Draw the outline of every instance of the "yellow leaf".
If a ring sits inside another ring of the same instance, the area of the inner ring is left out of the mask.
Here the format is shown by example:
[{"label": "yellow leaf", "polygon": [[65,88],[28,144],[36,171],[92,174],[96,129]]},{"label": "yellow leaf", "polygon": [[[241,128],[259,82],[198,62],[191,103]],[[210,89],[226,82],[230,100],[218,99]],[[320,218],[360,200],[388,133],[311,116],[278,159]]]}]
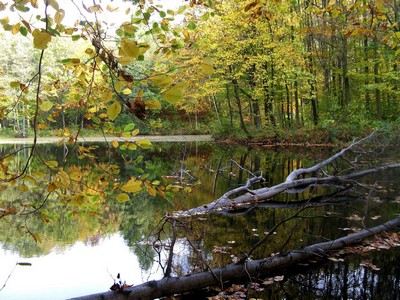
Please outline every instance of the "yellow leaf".
[{"label": "yellow leaf", "polygon": [[13,35],[16,35],[18,32],[19,34],[20,26],[21,28],[20,23],[18,23],[13,26],[11,31]]},{"label": "yellow leaf", "polygon": [[55,10],[59,10],[59,6],[56,0],[49,0],[48,2],[50,6],[52,6]]},{"label": "yellow leaf", "polygon": [[47,48],[48,44],[51,40],[51,36],[50,34],[46,32],[42,32],[36,29],[35,29],[33,33],[32,32],[33,37],[33,41],[34,47],[38,49],[43,50]]},{"label": "yellow leaf", "polygon": [[130,23],[126,22],[125,22],[121,25],[120,29],[128,33],[133,34],[138,30],[138,28]]},{"label": "yellow leaf", "polygon": [[45,112],[49,111],[53,106],[53,103],[50,101],[45,101],[40,104],[40,109]]},{"label": "yellow leaf", "polygon": [[22,192],[27,192],[28,190],[28,186],[27,185],[23,183],[24,184],[20,184],[19,186],[19,190]]},{"label": "yellow leaf", "polygon": [[202,72],[207,75],[212,75],[214,71],[213,65],[213,61],[211,57],[206,57],[203,59],[203,63],[201,64]]},{"label": "yellow leaf", "polygon": [[133,143],[129,143],[128,148],[129,150],[134,151],[137,149],[137,145]]},{"label": "yellow leaf", "polygon": [[125,55],[132,58],[137,58],[140,54],[140,50],[135,41],[130,40],[126,38],[123,38],[120,44],[120,48]]},{"label": "yellow leaf", "polygon": [[162,74],[164,75],[158,75],[151,78],[152,81],[155,86],[160,87],[168,87],[172,84],[174,80],[170,76],[166,75]]},{"label": "yellow leaf", "polygon": [[37,8],[39,7],[38,1],[39,2],[38,0],[30,0],[32,7]]},{"label": "yellow leaf", "polygon": [[121,193],[117,195],[116,198],[117,201],[122,203],[125,202],[129,201],[130,200],[130,196],[128,194],[124,193]]},{"label": "yellow leaf", "polygon": [[148,100],[144,102],[145,104],[146,109],[160,109],[162,108],[161,103],[160,101],[156,100]]},{"label": "yellow leaf", "polygon": [[114,141],[116,140],[112,141],[112,145],[114,148],[118,148],[119,144],[118,141]]},{"label": "yellow leaf", "polygon": [[120,9],[117,7],[112,6],[109,4],[108,3],[106,7],[107,11],[112,12],[117,11]]},{"label": "yellow leaf", "polygon": [[55,23],[57,24],[61,24],[61,23],[65,16],[65,11],[62,9],[60,9],[56,11],[54,18]]},{"label": "yellow leaf", "polygon": [[128,95],[132,93],[132,92],[129,88],[125,88],[122,92],[124,95]]},{"label": "yellow leaf", "polygon": [[79,206],[80,206],[84,203],[85,197],[85,196],[81,194],[76,194],[78,195],[75,195],[71,198],[69,203],[72,205]]},{"label": "yellow leaf", "polygon": [[88,11],[92,13],[101,13],[102,11],[102,9],[100,5],[95,5],[88,7]]},{"label": "yellow leaf", "polygon": [[55,177],[54,182],[57,186],[57,187],[66,188],[70,185],[70,178],[68,174],[64,171],[63,170],[59,170]]},{"label": "yellow leaf", "polygon": [[136,59],[128,56],[122,56],[118,58],[118,62],[123,66],[129,65],[131,63]]},{"label": "yellow leaf", "polygon": [[121,92],[123,87],[124,87],[124,83],[120,81],[118,81],[115,86],[116,93],[117,91],[118,93]]},{"label": "yellow leaf", "polygon": [[142,140],[140,140],[136,141],[136,143],[139,147],[143,148],[147,149],[145,148],[150,148],[152,144],[151,144],[150,140],[144,139]]},{"label": "yellow leaf", "polygon": [[131,136],[135,136],[139,134],[140,130],[138,129],[136,129],[131,132]]},{"label": "yellow leaf", "polygon": [[29,231],[29,233],[35,241],[37,243],[42,243],[42,242],[41,238],[39,234],[33,233]]},{"label": "yellow leaf", "polygon": [[174,104],[180,101],[183,97],[184,93],[183,88],[177,85],[174,86],[167,90],[162,93],[163,96],[166,101],[172,104]]},{"label": "yellow leaf", "polygon": [[128,181],[128,182],[121,187],[121,190],[125,192],[129,192],[134,193],[139,192],[142,188],[142,182],[133,177]]},{"label": "yellow leaf", "polygon": [[112,91],[108,90],[106,92],[102,94],[101,98],[102,98],[103,103],[105,103],[109,102],[112,98],[113,94]]},{"label": "yellow leaf", "polygon": [[57,168],[58,166],[58,162],[56,161],[46,161],[45,164],[47,167],[53,169],[53,168]]},{"label": "yellow leaf", "polygon": [[115,120],[118,115],[119,115],[121,111],[121,107],[120,103],[116,101],[117,102],[115,102],[109,106],[107,110],[107,114],[111,121]]}]

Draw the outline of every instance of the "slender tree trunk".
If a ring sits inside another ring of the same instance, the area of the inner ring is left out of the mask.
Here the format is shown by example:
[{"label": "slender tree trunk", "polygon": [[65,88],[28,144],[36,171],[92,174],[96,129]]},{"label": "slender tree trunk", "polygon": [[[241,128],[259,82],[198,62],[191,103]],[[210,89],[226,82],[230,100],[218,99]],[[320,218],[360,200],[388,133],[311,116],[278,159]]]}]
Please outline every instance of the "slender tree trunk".
[{"label": "slender tree trunk", "polygon": [[[364,53],[365,65],[364,69],[365,79],[365,83],[364,81],[365,86],[368,86],[369,85],[369,81],[368,76],[369,78],[369,74],[368,57],[368,37],[365,37],[363,43]],[[371,103],[371,97],[369,92],[367,88],[366,90],[365,95],[365,108],[367,113],[369,113],[371,110],[371,106],[370,101]]]},{"label": "slender tree trunk", "polygon": [[[264,105],[264,114],[265,118],[269,121],[272,126],[276,126],[276,121],[273,112],[273,98],[271,89],[270,85],[267,80],[267,75],[263,82]],[[273,79],[273,65],[271,65],[271,82]],[[268,67],[265,63],[264,68],[266,73],[268,73]]]},{"label": "slender tree trunk", "polygon": [[378,118],[382,118],[381,107],[381,93],[379,85],[380,81],[379,76],[379,67],[378,48],[377,41],[374,41],[373,45],[374,49],[374,75],[375,91],[376,111]]},{"label": "slender tree trunk", "polygon": [[350,94],[350,84],[348,72],[348,43],[347,38],[346,36],[342,36],[342,61],[343,91],[343,95],[344,105],[347,106],[350,102],[351,99]]},{"label": "slender tree trunk", "polygon": [[233,126],[233,110],[230,97],[229,85],[227,83],[226,85],[226,96],[228,104],[229,112],[229,116],[231,129]]},{"label": "slender tree trunk", "polygon": [[[249,137],[251,137],[251,136],[247,129],[244,121],[243,114],[239,92],[239,88],[237,80],[233,77],[231,80],[234,90],[234,95],[238,108],[239,117],[240,123],[241,128],[245,134]],[[232,69],[230,66],[230,71],[233,76],[233,74]]]}]

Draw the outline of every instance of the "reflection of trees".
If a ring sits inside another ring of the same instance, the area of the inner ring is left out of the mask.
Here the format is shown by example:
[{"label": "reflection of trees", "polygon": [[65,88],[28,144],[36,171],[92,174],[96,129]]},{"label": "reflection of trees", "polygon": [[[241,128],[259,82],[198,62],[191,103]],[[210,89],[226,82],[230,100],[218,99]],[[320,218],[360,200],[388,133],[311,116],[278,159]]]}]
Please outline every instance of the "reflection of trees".
[{"label": "reflection of trees", "polygon": [[145,193],[140,193],[133,198],[130,202],[124,203],[123,207],[121,207],[119,212],[123,217],[120,224],[120,231],[129,246],[133,248],[134,253],[138,256],[141,268],[145,269],[149,269],[153,263],[155,254],[152,250],[152,248],[147,245],[141,245],[140,242],[151,233],[158,224],[159,220],[164,216],[170,205],[170,203],[164,199],[152,197]]},{"label": "reflection of trees", "polygon": [[400,268],[400,250],[395,248],[384,253],[380,252],[375,252],[370,254],[371,261],[379,266],[380,270],[378,271],[359,266],[365,258],[358,256],[347,257],[343,263],[330,263],[325,265],[319,266],[319,272],[306,271],[300,275],[289,276],[284,282],[279,285],[272,285],[267,287],[265,292],[258,293],[258,297],[265,299],[287,298],[306,299],[398,299],[398,291]]}]

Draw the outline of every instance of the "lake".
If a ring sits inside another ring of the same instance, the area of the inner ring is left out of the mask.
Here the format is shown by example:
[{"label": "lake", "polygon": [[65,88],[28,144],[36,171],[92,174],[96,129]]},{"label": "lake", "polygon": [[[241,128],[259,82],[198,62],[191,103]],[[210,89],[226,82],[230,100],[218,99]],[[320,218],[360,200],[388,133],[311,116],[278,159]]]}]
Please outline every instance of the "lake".
[{"label": "lake", "polygon": [[[95,183],[98,190],[86,190],[88,196],[83,200],[63,201],[62,189],[48,195],[48,185],[41,186],[31,178],[26,178],[26,186],[2,184],[0,192],[0,208],[15,206],[18,213],[0,218],[0,293],[0,299],[63,299],[107,291],[119,274],[129,284],[137,284],[162,277],[173,232],[165,218],[167,214],[206,204],[216,199],[229,190],[242,185],[250,176],[263,174],[265,181],[262,186],[271,186],[282,182],[293,169],[310,166],[332,155],[337,149],[299,148],[255,148],[236,145],[232,146],[203,141],[186,141],[174,142],[154,142],[149,149],[126,150],[119,152],[110,144],[85,141],[81,146],[91,150],[84,155],[71,145],[37,144],[37,155],[32,162],[29,172],[32,176],[48,172],[43,162],[56,162],[71,176],[77,168],[85,175],[79,181]],[[228,211],[184,220],[176,233],[172,275],[183,275],[202,270],[206,266],[217,267],[231,262],[245,253],[278,223],[299,211],[305,202],[329,194],[333,200],[328,204],[311,206],[305,210],[301,218],[293,218],[277,228],[269,241],[255,251],[252,258],[256,259],[321,241],[337,238],[360,228],[374,226],[398,215],[400,203],[400,170],[393,170],[382,175],[367,178],[364,183],[380,187],[369,191],[359,187],[346,194],[336,195],[331,187],[320,187],[299,192],[281,194],[268,203],[232,212]],[[300,299],[331,298],[399,299],[400,267],[398,247],[387,252],[381,247],[368,257],[361,253],[334,258],[328,263],[310,262],[306,269],[294,272],[285,270],[284,279],[255,281],[259,287],[250,291],[248,296],[260,299],[287,299],[293,297]],[[166,197],[140,192],[126,202],[117,200],[110,178],[127,180],[133,176],[144,177],[154,184],[166,187],[163,191]],[[10,169],[22,169],[30,153],[23,144],[0,145],[0,158],[11,152],[18,154],[8,165]],[[93,165],[102,166],[102,173],[94,169]]]}]

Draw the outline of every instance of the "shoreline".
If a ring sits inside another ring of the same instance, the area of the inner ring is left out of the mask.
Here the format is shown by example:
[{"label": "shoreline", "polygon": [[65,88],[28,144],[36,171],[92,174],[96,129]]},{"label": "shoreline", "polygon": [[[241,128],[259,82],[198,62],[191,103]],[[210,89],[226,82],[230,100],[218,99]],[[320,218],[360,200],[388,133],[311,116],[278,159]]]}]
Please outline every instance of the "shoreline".
[{"label": "shoreline", "polygon": [[[117,137],[113,136],[83,137],[78,137],[77,143],[94,142],[110,142],[114,141],[123,142],[132,142],[140,140],[148,140],[151,142],[188,142],[192,141],[201,142],[212,142],[216,140],[210,135],[173,135],[169,136],[159,135],[143,135],[129,138]],[[0,138],[0,145],[30,144],[33,144],[34,137],[30,137],[26,138]],[[36,143],[38,144],[67,143],[70,137],[38,137]]]}]

